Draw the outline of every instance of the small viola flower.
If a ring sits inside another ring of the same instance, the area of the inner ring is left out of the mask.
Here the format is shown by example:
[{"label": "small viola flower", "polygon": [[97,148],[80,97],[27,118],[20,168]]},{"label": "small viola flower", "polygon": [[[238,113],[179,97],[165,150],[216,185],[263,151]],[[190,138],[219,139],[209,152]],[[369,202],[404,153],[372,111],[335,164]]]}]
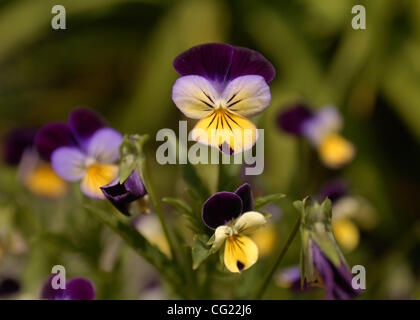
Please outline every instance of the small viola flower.
[{"label": "small viola flower", "polygon": [[141,178],[137,170],[134,170],[126,180],[121,184],[119,178],[117,178],[113,181],[107,185],[100,187],[104,195],[119,211],[125,215],[130,216],[129,209],[129,205],[133,202],[143,197],[147,194],[145,187]]},{"label": "small viola flower", "polygon": [[103,121],[95,114],[91,111],[87,109],[76,109],[70,115],[68,123],[52,123],[47,125],[40,129],[35,138],[35,144],[40,154],[45,160],[50,161],[55,172],[63,179],[72,182],[81,181],[81,189],[84,194],[89,197],[103,199],[105,198],[100,187],[108,184],[116,178],[118,173],[118,167],[115,163],[119,157],[119,147],[123,139],[121,134],[113,129],[105,126]]},{"label": "small viola flower", "polygon": [[34,147],[34,138],[36,133],[36,129],[22,127],[9,132],[4,139],[3,152],[4,161],[10,165],[18,165],[19,179],[31,192],[39,196],[50,198],[57,198],[65,194],[67,190],[67,184],[52,170],[51,165],[46,162],[41,160]]},{"label": "small viola flower", "polygon": [[301,277],[302,285],[305,281],[310,286],[325,287],[326,299],[352,299],[359,295],[361,291],[352,287],[352,275],[349,271],[343,255],[340,251],[331,229],[331,201],[327,199],[321,204],[308,205],[308,200],[298,201],[295,204],[296,208],[300,210],[302,215],[301,232],[302,242],[301,265]]},{"label": "small viola flower", "polygon": [[343,126],[341,117],[336,108],[331,106],[324,107],[314,113],[309,110],[305,105],[298,104],[282,112],[277,119],[278,125],[285,131],[293,135],[305,137],[317,150],[322,162],[328,167],[335,169],[343,166],[348,163],[354,158],[355,150],[353,144],[344,138],[338,133]]},{"label": "small viola flower", "polygon": [[268,84],[275,76],[275,70],[271,63],[258,52],[245,48],[235,47],[227,44],[211,43],[193,47],[176,57],[173,64],[175,69],[181,76],[173,85],[172,98],[177,107],[184,113],[186,117],[199,120],[192,132],[192,138],[196,141],[219,148],[223,152],[232,154],[242,152],[251,148],[255,144],[258,137],[255,125],[246,118],[259,114],[268,106],[271,100],[270,89]]},{"label": "small viola flower", "polygon": [[46,280],[41,291],[40,298],[48,300],[95,300],[95,289],[92,283],[88,280],[84,278],[74,278],[66,282],[65,289],[53,289],[52,282],[54,275],[52,275]]},{"label": "small viola flower", "polygon": [[253,211],[253,198],[249,184],[244,184],[233,193],[229,192],[220,192],[213,195],[204,203],[202,213],[202,218],[207,227],[216,231],[209,242],[212,246],[209,252],[214,253],[224,246],[222,252],[225,266],[231,272],[240,272],[249,268],[257,261],[259,252],[257,246],[249,236],[266,224],[266,218],[260,213]]},{"label": "small viola flower", "polygon": [[365,229],[372,228],[376,223],[376,215],[374,211],[367,201],[357,196],[350,195],[348,185],[343,181],[337,180],[335,181],[330,181],[323,186],[320,192],[321,200],[330,199],[332,203],[332,227],[334,235],[341,248],[347,252],[351,252],[359,245],[360,237],[360,228]]}]

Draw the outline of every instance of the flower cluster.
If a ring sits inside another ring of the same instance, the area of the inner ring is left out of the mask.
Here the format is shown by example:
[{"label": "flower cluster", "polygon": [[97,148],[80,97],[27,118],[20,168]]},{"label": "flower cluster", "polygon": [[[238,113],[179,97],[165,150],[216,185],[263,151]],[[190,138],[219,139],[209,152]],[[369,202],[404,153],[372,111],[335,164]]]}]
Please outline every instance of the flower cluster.
[{"label": "flower cluster", "polygon": [[305,137],[318,152],[321,160],[327,167],[335,169],[340,168],[352,161],[355,155],[355,149],[352,143],[342,137],[339,133],[343,125],[341,117],[338,111],[335,107],[329,106],[324,107],[316,112],[311,112],[309,108],[302,104],[298,104],[280,113],[277,119],[277,123],[282,130],[296,136]]}]

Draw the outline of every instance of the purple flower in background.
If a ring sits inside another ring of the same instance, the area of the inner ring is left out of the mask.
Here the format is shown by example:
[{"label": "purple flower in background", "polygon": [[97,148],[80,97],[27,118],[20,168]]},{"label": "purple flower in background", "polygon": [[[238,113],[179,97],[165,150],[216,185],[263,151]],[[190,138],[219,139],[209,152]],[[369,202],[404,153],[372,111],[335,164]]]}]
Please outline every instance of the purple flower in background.
[{"label": "purple flower in background", "polygon": [[326,166],[334,169],[339,168],[350,162],[354,158],[355,150],[353,144],[338,134],[343,125],[341,116],[336,108],[332,106],[327,106],[313,112],[303,104],[297,104],[279,113],[277,120],[278,126],[283,130],[293,135],[305,137],[309,141],[312,146],[316,148],[322,161]]},{"label": "purple flower in background", "polygon": [[344,181],[338,180],[334,180],[336,181],[331,181],[325,184],[321,189],[320,193],[321,201],[323,201],[327,198],[329,198],[333,204],[334,202],[347,195],[349,190],[348,186]]},{"label": "purple flower in background", "polygon": [[95,289],[92,283],[88,280],[84,278],[74,278],[66,282],[65,289],[53,289],[52,282],[55,275],[51,275],[45,282],[42,288],[40,296],[41,299],[54,300],[95,300]]},{"label": "purple flower in background", "polygon": [[35,144],[41,156],[48,161],[50,161],[55,172],[65,180],[72,182],[81,181],[81,190],[86,196],[94,198],[105,199],[100,187],[110,183],[117,177],[118,167],[115,163],[119,157],[119,147],[122,141],[122,135],[113,129],[105,126],[104,122],[94,113],[88,109],[81,108],[73,111],[70,115],[68,123],[52,123],[47,125],[40,129],[35,138]]},{"label": "purple flower in background", "polygon": [[347,300],[355,298],[363,292],[359,289],[354,289],[352,286],[352,275],[343,261],[337,266],[326,257],[317,244],[313,242],[312,245],[312,257],[313,263],[325,288],[326,298],[330,300]]},{"label": "purple flower in background", "polygon": [[256,128],[253,123],[246,118],[259,114],[268,106],[271,100],[270,90],[268,84],[275,76],[275,70],[271,63],[258,52],[245,48],[236,47],[226,44],[210,43],[193,47],[176,57],[173,64],[175,69],[181,76],[173,86],[172,98],[177,107],[188,117],[194,119],[200,119],[192,131],[192,137],[196,141],[219,148],[223,152],[233,154],[252,148],[258,138]]},{"label": "purple flower in background", "polygon": [[12,278],[7,277],[9,278],[4,278],[0,280],[0,298],[4,299],[12,296],[16,294],[20,291],[20,285],[18,281]]},{"label": "purple flower in background", "polygon": [[117,178],[113,181],[107,185],[100,187],[104,195],[119,211],[125,215],[130,216],[129,209],[130,203],[135,201],[141,198],[147,194],[145,187],[141,178],[137,170],[134,170],[126,180],[121,184],[119,178]]},{"label": "purple flower in background", "polygon": [[276,278],[276,282],[280,287],[289,289],[296,293],[299,293],[303,291],[306,291],[311,288],[306,284],[306,280],[304,283],[303,289],[301,289],[301,284],[300,269],[299,265],[298,265],[283,269],[277,274]]},{"label": "purple flower in background", "polygon": [[4,161],[10,165],[18,166],[18,172],[19,180],[33,193],[39,196],[50,198],[58,198],[65,194],[67,190],[67,186],[66,182],[56,175],[52,169],[50,164],[41,160],[37,152],[34,147],[34,140],[36,133],[36,129],[29,127],[21,127],[11,130],[5,137],[3,141],[3,155]]}]

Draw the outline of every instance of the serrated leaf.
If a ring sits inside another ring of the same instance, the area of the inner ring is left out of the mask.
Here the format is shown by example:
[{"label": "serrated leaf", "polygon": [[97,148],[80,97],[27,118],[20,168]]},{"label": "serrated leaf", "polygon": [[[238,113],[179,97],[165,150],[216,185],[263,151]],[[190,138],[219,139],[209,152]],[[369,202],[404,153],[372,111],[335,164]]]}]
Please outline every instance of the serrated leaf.
[{"label": "serrated leaf", "polygon": [[192,256],[193,266],[192,266],[194,270],[198,268],[210,255],[210,247],[206,244],[208,240],[206,235],[198,234],[194,236],[192,250]]},{"label": "serrated leaf", "polygon": [[285,197],[287,195],[279,193],[277,194],[273,194],[262,197],[259,197],[255,199],[254,205],[255,209],[258,209],[268,204],[279,200]]}]

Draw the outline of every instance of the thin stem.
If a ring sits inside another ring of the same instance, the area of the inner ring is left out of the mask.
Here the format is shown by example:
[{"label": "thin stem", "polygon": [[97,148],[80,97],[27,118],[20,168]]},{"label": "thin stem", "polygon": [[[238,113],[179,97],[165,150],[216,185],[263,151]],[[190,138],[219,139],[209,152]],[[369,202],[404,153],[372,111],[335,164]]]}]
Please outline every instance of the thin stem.
[{"label": "thin stem", "polygon": [[268,274],[266,276],[259,289],[256,294],[255,299],[261,299],[267,288],[274,274],[284,257],[300,228],[301,217],[299,216],[294,227],[289,235],[284,247],[283,248],[279,255]]},{"label": "thin stem", "polygon": [[141,163],[141,170],[146,188],[147,191],[153,204],[153,206],[159,219],[162,229],[168,242],[172,258],[172,259],[176,260],[174,245],[172,239],[170,235],[163,216],[163,212],[161,207],[160,202],[156,195],[154,186],[150,178],[149,172],[147,166],[146,161],[142,160]]}]

